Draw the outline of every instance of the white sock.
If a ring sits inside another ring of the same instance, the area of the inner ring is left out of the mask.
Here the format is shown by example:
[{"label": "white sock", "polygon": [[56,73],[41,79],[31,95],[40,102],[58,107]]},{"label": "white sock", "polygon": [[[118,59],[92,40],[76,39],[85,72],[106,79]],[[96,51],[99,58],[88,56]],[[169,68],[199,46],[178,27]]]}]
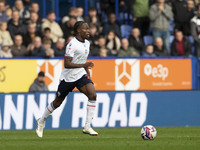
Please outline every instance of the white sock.
[{"label": "white sock", "polygon": [[85,126],[90,126],[91,122],[92,122],[96,107],[96,100],[88,100],[87,109],[87,113]]},{"label": "white sock", "polygon": [[39,121],[40,123],[44,123],[55,109],[53,105],[53,102],[51,102],[46,108],[43,115],[42,116]]}]

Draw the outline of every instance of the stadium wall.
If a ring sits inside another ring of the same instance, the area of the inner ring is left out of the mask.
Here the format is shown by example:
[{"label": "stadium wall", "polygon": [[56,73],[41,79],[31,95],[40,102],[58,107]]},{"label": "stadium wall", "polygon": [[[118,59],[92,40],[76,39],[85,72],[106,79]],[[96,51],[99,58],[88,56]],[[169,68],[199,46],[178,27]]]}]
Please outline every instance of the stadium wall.
[{"label": "stadium wall", "polygon": [[[93,122],[93,127],[100,128],[130,127],[140,127],[147,124],[152,124],[157,127],[160,126],[200,126],[200,108],[199,110],[200,102],[200,91],[166,91],[132,92],[119,92],[113,91],[107,92],[101,91],[103,92],[97,92],[97,110]],[[7,93],[9,94],[1,93],[0,96],[0,130],[30,130],[36,128],[36,119],[39,118],[44,111],[48,103],[49,103],[55,98],[55,93],[48,92],[46,93]],[[81,128],[84,126],[86,111],[87,97],[78,92],[70,93],[59,109],[55,110],[51,117],[46,121],[46,129],[58,129]]]}]

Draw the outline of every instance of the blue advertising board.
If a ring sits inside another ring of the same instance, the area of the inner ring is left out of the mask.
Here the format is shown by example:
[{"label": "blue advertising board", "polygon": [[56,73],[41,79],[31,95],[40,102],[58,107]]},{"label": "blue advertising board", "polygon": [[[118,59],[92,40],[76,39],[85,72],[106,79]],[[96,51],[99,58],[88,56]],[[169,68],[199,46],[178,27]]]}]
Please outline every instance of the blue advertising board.
[{"label": "blue advertising board", "polygon": [[[155,126],[200,126],[200,91],[156,91],[152,92],[97,92],[97,102],[96,113],[93,122],[93,127],[100,128],[130,127],[140,127],[147,124],[151,124]],[[45,93],[18,93],[0,94],[0,130],[30,130],[36,128],[36,119],[42,115],[48,103],[50,103],[55,97],[55,93],[49,92]],[[45,129],[50,129],[82,128],[85,122],[86,114],[87,97],[77,91],[69,94],[66,99],[58,109],[56,109],[50,118],[46,122]]]}]

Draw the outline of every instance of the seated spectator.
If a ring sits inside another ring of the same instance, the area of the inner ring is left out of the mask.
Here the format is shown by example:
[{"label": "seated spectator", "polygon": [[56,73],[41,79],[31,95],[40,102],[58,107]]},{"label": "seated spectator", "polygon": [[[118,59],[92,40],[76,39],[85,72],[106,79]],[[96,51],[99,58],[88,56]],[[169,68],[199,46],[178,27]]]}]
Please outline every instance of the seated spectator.
[{"label": "seated spectator", "polygon": [[38,14],[38,22],[42,23],[44,19],[43,18],[40,14],[39,16],[39,8],[40,8],[38,3],[34,2],[31,4],[31,14],[33,12],[37,14]]},{"label": "seated spectator", "polygon": [[12,40],[14,40],[15,35],[19,35],[18,34],[22,35],[22,36],[26,34],[27,30],[26,31],[26,26],[22,24],[24,23],[22,21],[19,17],[19,12],[16,10],[12,12],[12,18],[8,23],[8,31],[10,32]]},{"label": "seated spectator", "polygon": [[100,48],[99,52],[99,56],[102,57],[107,57],[108,56],[108,52],[106,48]]},{"label": "seated spectator", "polygon": [[44,49],[46,53],[46,57],[49,58],[53,58],[54,56],[54,51],[51,47],[51,43],[52,45],[51,40],[45,39],[47,40],[43,40],[43,49]]},{"label": "seated spectator", "polygon": [[72,16],[68,18],[70,19],[69,20],[63,24],[62,25],[61,27],[64,34],[64,37],[66,40],[69,36],[74,35],[74,24],[77,22],[76,17]]},{"label": "seated spectator", "polygon": [[76,21],[83,21],[81,17],[80,19],[78,16],[78,12],[76,7],[71,7],[68,14],[63,17],[60,23],[61,25],[67,23],[65,22],[69,21],[69,18],[73,16],[74,17],[78,20]]},{"label": "seated spectator", "polygon": [[0,1],[0,22],[7,22],[8,21],[8,17],[5,11],[6,10],[5,3],[4,1]]},{"label": "seated spectator", "polygon": [[165,48],[163,44],[162,38],[158,37],[156,37],[154,41],[154,52],[156,55],[157,56],[168,56],[168,52]]},{"label": "seated spectator", "polygon": [[33,25],[32,23],[28,25],[28,30],[26,34],[25,34],[23,39],[23,43],[26,47],[31,43],[32,43],[34,38],[37,36],[41,36],[39,32],[36,32],[36,28],[34,24]]},{"label": "seated spectator", "polygon": [[197,11],[197,15],[194,16],[191,20],[191,34],[194,40],[195,48],[195,56],[200,57],[200,4],[196,7],[198,8]]},{"label": "seated spectator", "polygon": [[32,4],[31,0],[23,0],[23,4],[25,8],[25,9],[30,11],[31,9],[31,4]]},{"label": "seated spectator", "polygon": [[140,56],[140,53],[132,47],[129,46],[129,43],[127,39],[125,38],[124,37],[121,41],[121,47],[118,53],[118,56],[124,57],[129,56]]},{"label": "seated spectator", "polygon": [[90,43],[90,49],[93,49],[98,43],[98,39],[99,35],[98,30],[96,25],[92,24],[90,26],[90,35],[89,39]]},{"label": "seated spectator", "polygon": [[52,11],[50,12],[49,12],[47,16],[47,20],[45,20],[42,24],[42,28],[43,30],[48,27],[49,28],[51,29],[51,37],[53,41],[53,43],[56,43],[58,38],[63,37],[63,32],[60,27],[58,23],[55,22],[56,16],[54,12]]},{"label": "seated spectator", "polygon": [[36,32],[40,34],[42,34],[42,23],[39,19],[38,17],[39,15],[37,13],[33,12],[30,13],[30,18],[27,22],[27,26],[29,24],[34,24],[34,25],[36,28]]},{"label": "seated spectator", "polygon": [[44,29],[43,36],[43,40],[47,40],[45,39],[51,40],[52,44],[53,42],[53,41],[51,37],[51,29],[47,27],[47,28]]},{"label": "seated spectator", "polygon": [[100,50],[102,48],[106,49],[107,51],[107,55],[110,56],[111,56],[111,54],[110,50],[106,45],[106,39],[102,36],[101,35],[98,39],[98,44],[92,49],[90,49],[90,53],[89,56],[99,56]]},{"label": "seated spectator", "polygon": [[11,52],[10,45],[8,41],[6,40],[5,39],[2,43],[2,47],[0,51],[0,58],[12,58],[13,56]]},{"label": "seated spectator", "polygon": [[174,56],[190,56],[191,54],[191,45],[189,41],[185,38],[182,32],[183,31],[176,31],[175,33],[175,37],[171,45],[171,55]]},{"label": "seated spectator", "polygon": [[16,0],[14,6],[13,10],[15,10],[19,11],[19,15],[22,20],[24,21],[29,19],[30,17],[30,13],[28,9],[24,7],[22,0]]},{"label": "seated spectator", "polygon": [[12,19],[12,10],[9,6],[5,11],[5,12],[7,16],[8,17],[7,22],[11,19]]},{"label": "seated spectator", "polygon": [[56,43],[56,45],[54,49],[54,55],[57,57],[63,57],[65,54],[65,39],[61,38],[59,38]]},{"label": "seated spectator", "polygon": [[83,16],[82,18],[84,10],[83,7],[79,6],[80,7],[76,7],[77,11],[77,20],[80,21],[84,21]]},{"label": "seated spectator", "polygon": [[156,54],[154,53],[154,49],[153,45],[147,45],[145,48],[145,52],[144,50],[142,56],[145,57],[156,57]]},{"label": "seated spectator", "polygon": [[45,92],[49,91],[47,85],[45,83],[45,74],[42,70],[41,72],[39,72],[37,77],[34,81],[29,88],[29,92]]},{"label": "seated spectator", "polygon": [[22,45],[23,41],[23,37],[20,35],[16,35],[15,37],[14,44],[11,48],[12,55],[15,57],[19,57],[28,56],[30,55],[30,51],[27,50],[25,46]]},{"label": "seated spectator", "polygon": [[156,4],[153,4],[150,8],[149,15],[150,19],[150,23],[152,30],[153,38],[155,39],[157,37],[161,37],[163,41],[164,46],[168,51],[170,50],[169,46],[170,30],[169,32],[170,23],[170,19],[174,18],[173,17],[173,14],[170,6],[169,5],[164,3],[164,0],[158,0]]},{"label": "seated spectator", "polygon": [[144,49],[145,44],[143,38],[140,37],[140,32],[138,28],[133,28],[131,34],[131,36],[130,34],[128,41],[129,39],[129,45],[133,47],[140,52],[141,55],[142,53],[142,52]]},{"label": "seated spectator", "polygon": [[106,40],[106,46],[111,50],[111,54],[112,56],[116,56],[121,46],[120,40],[116,34],[115,35],[115,31],[112,30],[108,32]]},{"label": "seated spectator", "polygon": [[32,56],[37,57],[44,57],[45,58],[46,57],[46,53],[43,47],[42,46],[41,38],[38,36],[36,36],[33,41],[33,43],[29,44],[28,48],[26,48],[30,51],[31,51]]},{"label": "seated spectator", "polygon": [[98,14],[97,13],[97,9],[93,7],[91,8],[89,8],[88,15],[84,17],[86,18],[84,18],[85,22],[87,22],[90,26],[92,24],[96,25],[98,30],[100,29],[101,24],[99,20]]},{"label": "seated spectator", "polygon": [[115,31],[117,36],[120,37],[121,37],[120,28],[119,24],[116,22],[116,18],[115,13],[110,13],[112,14],[109,14],[108,22],[103,25],[103,28],[102,33],[104,36],[108,34],[107,33],[111,30],[114,30]]},{"label": "seated spectator", "polygon": [[9,45],[13,45],[13,42],[9,32],[7,30],[7,23],[6,22],[2,22],[1,24],[0,22],[0,46],[4,40],[7,40],[9,43]]}]

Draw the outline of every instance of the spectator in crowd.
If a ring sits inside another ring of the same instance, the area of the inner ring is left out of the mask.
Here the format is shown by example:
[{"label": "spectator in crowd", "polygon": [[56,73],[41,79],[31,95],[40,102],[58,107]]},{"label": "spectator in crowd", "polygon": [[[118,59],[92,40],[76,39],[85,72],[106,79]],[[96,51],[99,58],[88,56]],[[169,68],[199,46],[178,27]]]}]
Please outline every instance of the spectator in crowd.
[{"label": "spectator in crowd", "polygon": [[98,44],[92,49],[90,49],[90,54],[88,55],[93,56],[99,56],[100,52],[100,49],[106,49],[107,51],[107,55],[110,56],[111,56],[111,52],[109,51],[111,51],[106,45],[106,40],[104,36],[100,36],[98,39]]},{"label": "spectator in crowd", "polygon": [[142,56],[147,57],[156,57],[156,54],[154,53],[154,49],[153,45],[147,45],[145,48],[145,52],[144,50]]},{"label": "spectator in crowd", "polygon": [[29,52],[23,44],[22,46],[23,41],[23,37],[20,35],[16,35],[14,40],[14,44],[11,48],[12,55],[15,57],[29,56],[30,54],[30,50]]},{"label": "spectator in crowd", "polygon": [[157,56],[168,56],[168,52],[165,48],[163,44],[163,41],[161,37],[156,37],[154,41],[154,52],[156,55]]},{"label": "spectator in crowd", "polygon": [[187,16],[188,14],[187,19],[187,27],[189,30],[188,29],[188,34],[186,35],[191,35],[191,31],[190,24],[191,19],[195,16],[195,10],[194,1],[192,0],[187,0]]},{"label": "spectator in crowd", "polygon": [[112,14],[109,14],[108,18],[108,22],[104,24],[103,28],[102,33],[104,36],[108,34],[107,33],[111,30],[114,30],[115,31],[117,36],[120,37],[121,35],[120,31],[120,27],[118,23],[116,22],[116,18],[115,13],[110,13]]},{"label": "spectator in crowd", "polygon": [[40,36],[41,38],[41,34],[38,32],[36,32],[36,28],[34,24],[32,23],[31,22],[28,26],[28,30],[23,39],[23,43],[26,47],[33,42],[33,40],[36,36]]},{"label": "spectator in crowd", "polygon": [[43,40],[43,47],[46,53],[46,58],[53,58],[54,56],[54,51],[51,47],[51,43],[52,45],[51,40],[45,39],[47,40]]},{"label": "spectator in crowd", "polygon": [[47,39],[52,41],[52,46],[53,44],[54,46],[53,41],[51,37],[51,29],[47,27],[47,28],[44,29],[43,37],[42,40],[46,40]]},{"label": "spectator in crowd", "polygon": [[1,22],[0,25],[0,46],[4,40],[7,40],[9,43],[9,45],[13,45],[13,42],[9,32],[7,30],[7,23],[5,22]]},{"label": "spectator in crowd", "polygon": [[0,1],[0,22],[7,22],[8,20],[8,18],[5,11],[6,10],[5,6],[5,2],[4,1]]},{"label": "spectator in crowd", "polygon": [[31,0],[23,0],[23,4],[25,8],[25,9],[30,11],[31,9],[31,4],[32,4]]},{"label": "spectator in crowd", "polygon": [[120,40],[117,35],[116,35],[114,30],[110,30],[107,35],[106,40],[106,46],[111,50],[111,54],[112,56],[116,56],[121,46],[121,44]]},{"label": "spectator in crowd", "polygon": [[141,35],[142,37],[148,34],[149,30],[149,16],[148,18],[149,10],[149,6],[151,5],[151,1],[153,0],[130,0],[129,3],[130,1],[131,15],[132,13],[134,27],[139,28],[141,32]]},{"label": "spectator in crowd", "polygon": [[[78,19],[80,18],[77,18],[78,16],[77,12],[77,8],[75,7],[71,7],[68,14],[63,17],[60,23],[61,25],[66,23],[70,18],[72,16]],[[81,20],[76,20],[79,21]]]},{"label": "spectator in crowd", "polygon": [[84,10],[83,7],[79,7],[81,6],[77,7],[76,6],[77,12],[77,20],[82,21],[84,21],[83,14]]},{"label": "spectator in crowd", "polygon": [[130,34],[128,41],[129,39],[129,45],[133,47],[138,51],[139,51],[141,56],[142,52],[144,49],[145,44],[143,38],[140,37],[140,32],[138,28],[133,28],[131,34],[131,36]]},{"label": "spectator in crowd", "polygon": [[5,12],[7,17],[8,17],[7,22],[9,22],[12,18],[12,9],[10,8],[6,8]]},{"label": "spectator in crowd", "polygon": [[169,28],[170,24],[169,20],[173,18],[173,14],[170,6],[169,5],[164,3],[166,1],[164,0],[158,0],[156,4],[154,4],[151,6],[149,14],[152,31],[153,36],[154,40],[156,37],[161,37],[163,41],[165,49],[166,48],[169,52],[169,41],[170,35]]},{"label": "spectator in crowd", "polygon": [[90,35],[89,39],[90,43],[90,49],[93,49],[98,43],[98,39],[99,35],[98,30],[96,25],[92,24],[90,26]]},{"label": "spectator in crowd", "polygon": [[65,54],[65,39],[63,38],[59,38],[56,43],[56,45],[54,49],[54,53],[55,57],[63,57]]},{"label": "spectator in crowd", "polygon": [[29,24],[34,24],[34,25],[36,28],[36,32],[40,33],[41,35],[42,33],[42,22],[39,20],[38,15],[37,13],[33,12],[30,13],[30,18],[27,22],[27,26]]},{"label": "spectator in crowd", "polygon": [[37,14],[38,14],[38,22],[41,23],[45,20],[43,18],[40,14],[39,16],[39,4],[35,2],[31,3],[31,12],[33,12]]},{"label": "spectator in crowd", "polygon": [[22,0],[16,0],[15,3],[13,10],[15,10],[19,11],[19,15],[22,20],[23,18],[23,21],[25,21],[29,19],[30,17],[30,13],[28,9],[24,7]]},{"label": "spectator in crowd", "polygon": [[47,20],[45,20],[42,24],[42,28],[43,30],[48,27],[49,28],[51,29],[51,37],[53,41],[53,43],[56,43],[58,38],[62,37],[63,36],[63,32],[60,27],[58,23],[55,22],[56,17],[55,12],[51,11],[52,12],[49,12],[47,16]]},{"label": "spectator in crowd", "polygon": [[66,40],[69,36],[74,35],[74,24],[77,22],[76,17],[72,16],[70,16],[68,21],[63,24],[62,25],[61,27],[64,34],[63,38],[64,37]]},{"label": "spectator in crowd", "polygon": [[200,3],[198,6],[197,15],[192,18],[191,21],[191,34],[194,40],[195,48],[195,56],[200,57]]},{"label": "spectator in crowd", "polygon": [[107,57],[108,56],[108,52],[106,48],[100,48],[99,52],[99,56],[102,57]]},{"label": "spectator in crowd", "polygon": [[89,9],[87,17],[86,15],[84,19],[86,23],[87,22],[89,25],[93,24],[97,26],[98,30],[100,29],[101,24],[97,13],[97,9],[93,7]]},{"label": "spectator in crowd", "polygon": [[179,30],[183,32],[184,35],[188,35],[190,34],[190,30],[187,21],[188,23],[189,11],[188,13],[187,2],[184,0],[174,0],[172,4],[172,8],[174,16],[175,30]]},{"label": "spectator in crowd", "polygon": [[10,45],[8,41],[6,40],[5,39],[2,43],[2,47],[0,51],[0,58],[12,58],[13,56],[11,52]]},{"label": "spectator in crowd", "polygon": [[171,56],[190,56],[191,54],[191,45],[189,41],[185,38],[182,32],[183,31],[176,31],[175,34],[175,38],[172,43],[171,46]]},{"label": "spectator in crowd", "polygon": [[33,41],[33,43],[29,44],[28,48],[26,48],[30,51],[31,51],[32,56],[37,57],[44,57],[45,58],[46,57],[46,53],[43,47],[42,46],[42,42],[40,37],[38,36],[36,36]]},{"label": "spectator in crowd", "polygon": [[105,14],[105,17],[109,15],[110,13],[115,12],[115,0],[100,0],[99,3],[100,1],[100,6],[103,23],[104,22],[106,21],[106,17],[105,19],[103,14]]},{"label": "spectator in crowd", "polygon": [[36,78],[29,88],[29,92],[45,92],[49,91],[47,85],[45,83],[45,73],[42,71],[41,70],[38,74],[37,78]]},{"label": "spectator in crowd", "polygon": [[10,32],[11,36],[12,39],[14,40],[15,35],[19,34],[23,36],[24,35],[26,34],[27,30],[26,31],[26,27],[27,26],[23,25],[22,21],[19,17],[19,12],[16,10],[15,9],[12,13],[12,18],[8,23],[8,31]]},{"label": "spectator in crowd", "polygon": [[123,56],[121,57],[126,56],[124,57],[129,56],[140,56],[140,53],[132,47],[129,46],[129,43],[127,39],[126,38],[122,38],[121,43],[121,47],[118,53],[118,56]]}]

